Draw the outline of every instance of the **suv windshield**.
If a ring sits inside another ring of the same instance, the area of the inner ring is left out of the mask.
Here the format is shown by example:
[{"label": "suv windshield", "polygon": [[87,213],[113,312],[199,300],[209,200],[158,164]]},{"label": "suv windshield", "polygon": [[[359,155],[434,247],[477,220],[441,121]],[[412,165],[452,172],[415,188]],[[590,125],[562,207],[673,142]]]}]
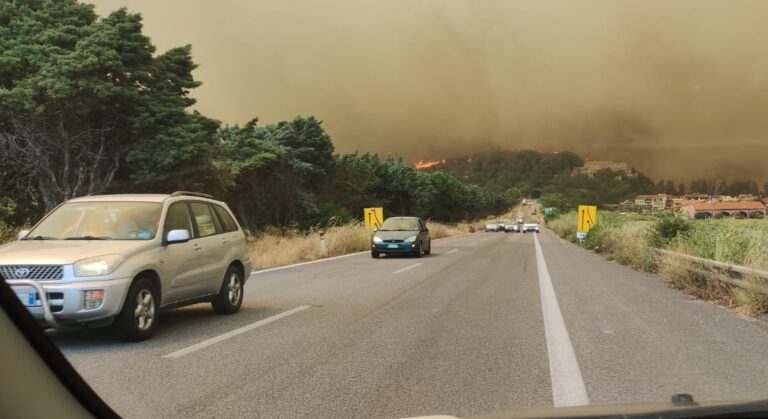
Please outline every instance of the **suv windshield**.
[{"label": "suv windshield", "polygon": [[155,237],[162,208],[161,203],[135,202],[72,202],[63,205],[54,211],[26,236],[26,240],[40,239],[73,240],[103,239],[114,240],[150,240]]},{"label": "suv windshield", "polygon": [[385,231],[419,231],[418,221],[414,219],[387,219],[382,225],[380,230]]}]

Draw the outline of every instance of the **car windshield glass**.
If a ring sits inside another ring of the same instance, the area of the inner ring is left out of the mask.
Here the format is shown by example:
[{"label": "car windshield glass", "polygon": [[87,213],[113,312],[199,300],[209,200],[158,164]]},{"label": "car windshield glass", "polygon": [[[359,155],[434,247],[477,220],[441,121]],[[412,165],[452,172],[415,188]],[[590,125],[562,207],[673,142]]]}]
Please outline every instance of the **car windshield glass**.
[{"label": "car windshield glass", "polygon": [[29,233],[28,238],[33,239],[39,237],[62,240],[150,240],[155,237],[162,207],[161,203],[139,202],[72,202],[63,205],[54,211]]},{"label": "car windshield glass", "polygon": [[385,231],[415,231],[419,230],[418,221],[415,219],[396,219],[390,218],[385,221],[382,226],[380,230]]}]

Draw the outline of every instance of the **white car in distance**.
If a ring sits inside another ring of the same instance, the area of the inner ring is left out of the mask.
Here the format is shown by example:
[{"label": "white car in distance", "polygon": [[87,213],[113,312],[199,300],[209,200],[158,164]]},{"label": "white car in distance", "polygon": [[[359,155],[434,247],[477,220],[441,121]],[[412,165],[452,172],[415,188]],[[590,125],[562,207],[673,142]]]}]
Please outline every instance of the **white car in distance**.
[{"label": "white car in distance", "polygon": [[486,222],[485,227],[485,231],[488,232],[495,232],[499,230],[499,225],[497,220],[492,220],[494,221],[490,221]]},{"label": "white car in distance", "polygon": [[540,232],[538,223],[524,223],[523,226],[522,232],[524,233],[531,232],[538,233]]}]

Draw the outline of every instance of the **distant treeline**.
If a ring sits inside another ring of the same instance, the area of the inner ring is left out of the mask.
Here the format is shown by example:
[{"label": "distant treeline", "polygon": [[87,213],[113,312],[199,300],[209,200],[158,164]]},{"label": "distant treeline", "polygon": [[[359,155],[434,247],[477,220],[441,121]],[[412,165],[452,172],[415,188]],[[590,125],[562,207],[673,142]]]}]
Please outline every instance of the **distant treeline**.
[{"label": "distant treeline", "polygon": [[[634,200],[637,195],[663,193],[674,195],[682,195],[688,193],[702,193],[716,195],[758,194],[757,182],[751,181],[737,181],[730,183],[720,180],[711,183],[701,179],[692,181],[687,189],[684,183],[677,184],[670,180],[660,180],[654,183],[649,177],[633,169],[630,173],[617,172],[607,169],[597,171],[592,178],[584,174],[573,176],[573,168],[583,166],[583,161],[577,154],[567,151],[556,153],[541,153],[530,150],[513,151],[505,150],[493,150],[471,156],[450,159],[437,167],[468,183],[482,185],[492,192],[499,192],[526,197],[536,197],[540,195],[545,205],[570,210],[581,204],[594,204],[602,207],[608,204],[617,204],[626,200]],[[763,193],[768,195],[768,182],[763,187]]]}]

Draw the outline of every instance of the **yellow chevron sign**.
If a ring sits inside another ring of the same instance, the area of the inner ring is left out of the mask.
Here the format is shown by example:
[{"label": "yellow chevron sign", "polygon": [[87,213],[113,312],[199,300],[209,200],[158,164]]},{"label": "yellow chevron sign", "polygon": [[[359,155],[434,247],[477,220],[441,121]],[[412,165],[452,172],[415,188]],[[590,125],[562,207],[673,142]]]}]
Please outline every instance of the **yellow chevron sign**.
[{"label": "yellow chevron sign", "polygon": [[597,218],[596,216],[597,210],[596,206],[579,205],[578,210],[578,218],[577,231],[584,233],[588,232],[597,222]]},{"label": "yellow chevron sign", "polygon": [[366,225],[372,230],[381,228],[381,224],[382,224],[384,220],[382,207],[374,207],[370,208],[364,208],[364,220]]}]

